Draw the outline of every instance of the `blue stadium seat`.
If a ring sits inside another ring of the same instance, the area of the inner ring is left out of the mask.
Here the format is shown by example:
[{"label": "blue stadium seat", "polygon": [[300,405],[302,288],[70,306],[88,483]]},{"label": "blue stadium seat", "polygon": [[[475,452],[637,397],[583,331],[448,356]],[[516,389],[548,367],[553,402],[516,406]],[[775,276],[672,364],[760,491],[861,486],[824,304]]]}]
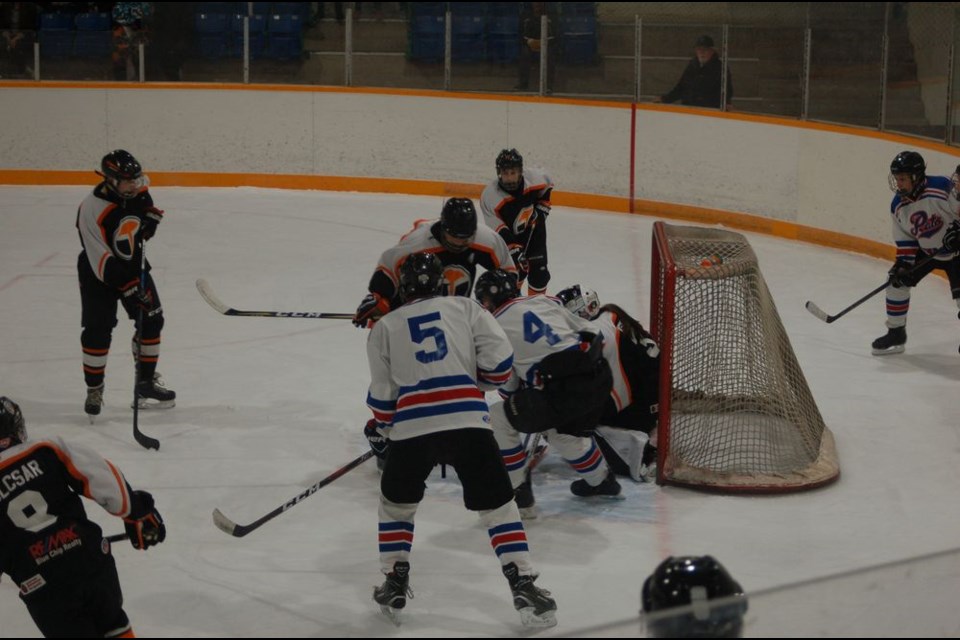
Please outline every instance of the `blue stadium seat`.
[{"label": "blue stadium seat", "polygon": [[242,14],[230,15],[229,56],[243,57],[243,26],[245,18],[249,18],[250,58],[261,58],[264,52],[266,43],[265,33],[267,21],[266,16],[256,14],[249,16]]},{"label": "blue stadium seat", "polygon": [[516,61],[519,57],[520,45],[520,22],[519,13],[511,15],[490,15],[487,20],[487,52],[490,61],[503,63]]},{"label": "blue stadium seat", "polygon": [[271,4],[270,13],[274,15],[298,15],[304,24],[309,19],[310,3],[302,2],[275,2]]},{"label": "blue stadium seat", "polygon": [[111,30],[102,31],[80,30],[76,32],[73,47],[73,53],[76,57],[83,58],[105,58],[111,55],[113,48],[113,35]]},{"label": "blue stadium seat", "polygon": [[112,27],[112,22],[111,15],[107,13],[81,13],[76,15],[75,20],[75,26],[78,31],[110,31]]},{"label": "blue stadium seat", "polygon": [[413,2],[409,3],[410,9],[410,14],[412,18],[421,17],[436,17],[445,15],[448,2]]},{"label": "blue stadium seat", "polygon": [[[272,3],[268,2],[253,2],[253,15],[266,16],[272,13],[271,8]],[[246,11],[241,11],[241,13],[246,14]],[[245,5],[248,3],[242,3]]]},{"label": "blue stadium seat", "polygon": [[485,19],[481,16],[452,15],[451,54],[453,61],[462,62],[475,62],[485,59]]},{"label": "blue stadium seat", "polygon": [[519,16],[522,3],[514,2],[491,2],[487,4],[487,14],[488,18],[499,17]]},{"label": "blue stadium seat", "polygon": [[74,14],[68,13],[43,13],[40,17],[40,31],[73,30],[75,26],[74,21]]},{"label": "blue stadium seat", "polygon": [[195,4],[194,11],[197,14],[222,14],[227,15],[237,13],[246,13],[247,3],[243,2],[200,2]]},{"label": "blue stadium seat", "polygon": [[452,16],[456,17],[460,16],[465,17],[485,17],[487,12],[486,7],[487,3],[479,2],[450,2],[450,9]]},{"label": "blue stadium seat", "polygon": [[73,47],[74,31],[60,30],[41,30],[39,33],[40,49],[41,55],[46,58],[65,58],[71,56]]},{"label": "blue stadium seat", "polygon": [[[198,55],[205,58],[220,58],[226,56],[228,52],[229,15],[217,13],[215,14],[195,14],[195,29],[197,36]],[[230,4],[228,3],[204,3],[208,4]]]},{"label": "blue stadium seat", "polygon": [[433,61],[442,61],[445,53],[445,16],[422,16],[414,17],[409,23],[409,56],[410,60]]},{"label": "blue stadium seat", "polygon": [[596,2],[560,2],[561,16],[596,17]]},{"label": "blue stadium seat", "polygon": [[304,21],[298,14],[274,14],[267,17],[267,41],[264,53],[265,57],[277,59],[299,59],[302,55],[302,26]]},{"label": "blue stadium seat", "polygon": [[575,17],[561,17],[562,63],[573,65],[595,64],[598,58],[597,22],[595,17],[589,16],[579,16]]}]

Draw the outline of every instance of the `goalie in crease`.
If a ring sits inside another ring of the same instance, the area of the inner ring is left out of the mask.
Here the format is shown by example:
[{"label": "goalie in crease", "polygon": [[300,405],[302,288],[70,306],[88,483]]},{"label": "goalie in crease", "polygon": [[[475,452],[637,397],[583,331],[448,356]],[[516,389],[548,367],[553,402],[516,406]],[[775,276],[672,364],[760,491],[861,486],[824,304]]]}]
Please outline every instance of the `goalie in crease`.
[{"label": "goalie in crease", "polygon": [[[960,309],[960,204],[956,188],[957,172],[952,179],[944,176],[927,176],[924,159],[916,151],[903,151],[894,158],[890,165],[889,184],[895,195],[891,203],[892,233],[896,248],[896,260],[889,271],[890,281],[886,295],[886,318],[887,333],[872,342],[873,355],[899,354],[904,351],[907,338],[906,326],[912,288],[936,268],[946,272],[954,301]],[[934,259],[917,266],[918,256],[936,255]]]}]

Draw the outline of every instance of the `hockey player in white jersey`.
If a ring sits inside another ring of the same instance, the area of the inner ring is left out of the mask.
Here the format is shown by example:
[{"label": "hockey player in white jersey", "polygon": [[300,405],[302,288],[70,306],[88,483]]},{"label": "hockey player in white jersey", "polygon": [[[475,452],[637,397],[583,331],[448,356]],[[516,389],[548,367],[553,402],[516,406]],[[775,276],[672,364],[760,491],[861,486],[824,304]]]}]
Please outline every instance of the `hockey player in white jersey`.
[{"label": "hockey player in white jersey", "polygon": [[539,171],[524,169],[522,156],[514,149],[503,149],[496,159],[497,179],[490,182],[484,189],[481,195],[480,205],[486,224],[502,237],[507,245],[518,269],[520,286],[527,278],[529,294],[545,293],[550,277],[548,263],[546,219],[550,212],[553,184],[550,178]]},{"label": "hockey player in white jersey", "polygon": [[[905,350],[907,316],[912,288],[935,268],[945,271],[949,281],[953,298],[960,309],[960,220],[960,201],[950,179],[942,176],[927,176],[925,163],[919,152],[903,151],[892,160],[889,178],[890,188],[896,193],[891,204],[893,236],[896,246],[896,261],[889,271],[890,283],[886,292],[886,318],[887,333],[872,342],[873,355],[899,354]],[[935,258],[915,267],[917,259],[935,254]]]},{"label": "hockey player in white jersey", "polygon": [[573,285],[558,292],[557,296],[569,311],[593,322],[600,330],[604,338],[603,356],[607,360],[613,375],[613,387],[605,405],[597,431],[599,436],[597,440],[615,474],[628,476],[635,480],[648,480],[656,470],[657,423],[659,404],[659,347],[640,322],[616,304],[601,305],[597,292]]},{"label": "hockey player in white jersey", "polygon": [[367,348],[371,379],[367,403],[389,443],[382,475],[379,515],[379,544],[381,569],[387,580],[372,594],[384,613],[396,621],[409,596],[410,553],[414,534],[414,518],[432,469],[440,462],[453,466],[461,482],[466,509],[478,512],[510,586],[516,608],[526,626],[544,627],[556,625],[556,604],[548,592],[536,586],[525,532],[492,430],[484,390],[493,390],[510,379],[514,352],[503,330],[489,313],[470,298],[440,295],[443,284],[441,261],[432,254],[423,252],[410,255],[400,268],[399,283],[403,304],[380,319],[370,331]]},{"label": "hockey player in white jersey", "polygon": [[478,277],[475,294],[483,306],[491,311],[504,329],[514,348],[513,375],[500,391],[506,400],[491,407],[494,431],[521,506],[528,517],[533,515],[533,498],[526,469],[527,462],[518,432],[531,433],[544,432],[545,436],[580,477],[570,485],[571,492],[580,497],[602,496],[617,497],[622,489],[610,471],[601,451],[592,437],[578,435],[597,426],[612,384],[610,368],[602,356],[602,336],[593,324],[567,311],[556,298],[541,296],[519,297],[517,283],[513,275],[502,271],[489,271]]}]

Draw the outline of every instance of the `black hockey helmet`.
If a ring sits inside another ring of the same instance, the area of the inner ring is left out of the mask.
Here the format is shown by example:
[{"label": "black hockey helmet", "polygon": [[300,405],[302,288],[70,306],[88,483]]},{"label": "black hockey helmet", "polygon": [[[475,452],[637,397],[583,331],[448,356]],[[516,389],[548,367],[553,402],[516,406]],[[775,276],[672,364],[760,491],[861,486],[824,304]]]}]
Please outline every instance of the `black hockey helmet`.
[{"label": "black hockey helmet", "polygon": [[[923,157],[918,153],[914,151],[902,151],[896,155],[891,163],[889,180],[891,189],[900,195],[914,197],[919,194],[925,180],[925,163]],[[908,174],[912,181],[912,187],[909,189],[898,189],[895,179],[896,174]]]},{"label": "black hockey helmet", "polygon": [[0,451],[5,450],[26,440],[26,435],[25,422],[19,406],[7,397],[0,397]]},{"label": "black hockey helmet", "polygon": [[491,311],[519,295],[519,288],[516,274],[497,269],[484,272],[478,279],[475,286],[475,296],[482,306]]},{"label": "black hockey helmet", "polygon": [[442,291],[443,281],[443,265],[436,255],[426,252],[421,252],[409,255],[400,267],[399,273],[401,297],[405,300],[439,295]]},{"label": "black hockey helmet", "polygon": [[[497,174],[500,186],[506,191],[514,191],[520,187],[522,183],[523,171],[523,159],[516,149],[504,149],[498,155],[496,159],[496,166]],[[504,183],[501,176],[503,170],[508,168],[516,168],[520,169],[520,176],[517,182]]]},{"label": "black hockey helmet", "polygon": [[675,557],[671,556],[664,560],[645,581],[642,588],[642,608],[647,617],[646,623],[651,634],[656,637],[739,637],[742,630],[743,615],[747,610],[747,599],[742,588],[719,562],[711,556],[693,556]]},{"label": "black hockey helmet", "polygon": [[[142,168],[139,162],[127,151],[120,149],[106,154],[102,159],[99,173],[104,177],[107,184],[111,189],[123,198],[131,198],[136,196],[144,180]],[[119,191],[119,181],[134,181],[135,189]]]},{"label": "black hockey helmet", "polygon": [[441,242],[449,251],[460,252],[468,248],[469,243],[465,242],[454,244],[449,242],[444,234],[459,240],[472,240],[477,230],[477,213],[473,202],[468,198],[450,198],[444,204],[441,214],[440,222],[441,234]]}]

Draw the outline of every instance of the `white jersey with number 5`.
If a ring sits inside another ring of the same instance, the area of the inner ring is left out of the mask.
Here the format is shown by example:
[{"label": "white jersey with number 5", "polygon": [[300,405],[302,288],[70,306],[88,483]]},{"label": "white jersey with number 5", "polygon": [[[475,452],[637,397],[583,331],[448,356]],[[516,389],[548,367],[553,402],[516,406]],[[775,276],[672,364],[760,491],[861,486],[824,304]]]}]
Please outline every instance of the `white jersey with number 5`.
[{"label": "white jersey with number 5", "polygon": [[490,428],[489,410],[483,390],[493,390],[508,380],[512,370],[513,350],[503,330],[493,317],[474,300],[463,297],[433,297],[413,300],[388,313],[373,327],[368,338],[367,349],[371,378],[367,403],[392,440],[403,440],[441,431],[468,428]]}]

